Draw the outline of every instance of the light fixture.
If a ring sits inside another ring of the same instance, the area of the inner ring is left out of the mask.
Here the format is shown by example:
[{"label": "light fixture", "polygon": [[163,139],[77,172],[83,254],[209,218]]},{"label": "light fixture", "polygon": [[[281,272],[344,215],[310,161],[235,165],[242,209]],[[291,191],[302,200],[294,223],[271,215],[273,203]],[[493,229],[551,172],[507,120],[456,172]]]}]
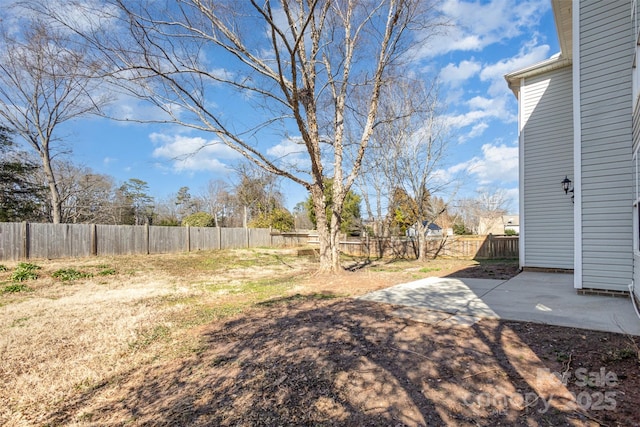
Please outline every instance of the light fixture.
[{"label": "light fixture", "polygon": [[571,186],[572,181],[567,177],[569,176],[565,176],[565,178],[561,181],[562,187],[563,191],[564,189],[565,194],[568,194],[569,190]]}]

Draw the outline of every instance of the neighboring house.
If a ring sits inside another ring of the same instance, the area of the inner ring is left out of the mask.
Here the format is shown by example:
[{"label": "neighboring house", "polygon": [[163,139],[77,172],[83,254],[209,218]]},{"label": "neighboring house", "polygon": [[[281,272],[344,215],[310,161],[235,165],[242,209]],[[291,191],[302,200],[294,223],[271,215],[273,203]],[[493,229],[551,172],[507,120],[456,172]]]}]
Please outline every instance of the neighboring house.
[{"label": "neighboring house", "polygon": [[[544,268],[574,270],[574,288],[585,291],[594,290],[627,291],[634,278],[640,278],[640,261],[638,220],[638,204],[640,200],[638,147],[640,142],[640,110],[638,103],[640,69],[636,67],[640,16],[636,0],[551,0],[561,49],[560,53],[543,62],[506,75],[509,86],[517,97],[519,106],[520,207],[520,265],[524,268]],[[565,192],[561,184],[566,176],[568,185]]]},{"label": "neighboring house", "polygon": [[[423,222],[423,226],[426,226],[425,236],[429,237],[442,236],[443,232],[442,228],[433,222],[429,222],[425,220]],[[417,237],[417,223],[407,229],[406,233],[407,237]]]},{"label": "neighboring house", "polygon": [[479,219],[477,235],[486,235],[490,234],[497,235],[503,235],[508,230],[512,230],[519,234],[519,215],[502,215],[494,217],[483,217]]},{"label": "neighboring house", "polygon": [[503,215],[502,217],[502,221],[504,232],[511,230],[518,234],[520,230],[519,215]]}]

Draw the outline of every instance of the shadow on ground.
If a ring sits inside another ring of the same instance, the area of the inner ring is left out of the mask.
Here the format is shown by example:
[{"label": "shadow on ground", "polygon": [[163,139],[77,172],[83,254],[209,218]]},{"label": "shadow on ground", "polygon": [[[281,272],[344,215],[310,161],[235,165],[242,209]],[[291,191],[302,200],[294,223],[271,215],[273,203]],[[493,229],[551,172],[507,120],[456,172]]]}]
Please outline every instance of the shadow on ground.
[{"label": "shadow on ground", "polygon": [[457,271],[445,277],[466,278],[479,278],[503,280],[507,280],[515,276],[520,272],[518,260],[476,260],[478,264]]},{"label": "shadow on ground", "polygon": [[[623,374],[621,364],[637,371],[637,360],[612,355],[609,361],[592,352],[595,339],[603,350],[620,350],[629,344],[624,336],[512,322],[483,321],[471,327],[440,327],[391,317],[392,306],[316,294],[271,301],[241,317],[203,330],[201,349],[189,356],[178,360],[161,361],[107,383],[66,402],[43,422],[52,425],[76,423],[98,425],[264,426],[283,425],[345,426],[536,425],[592,425],[596,422],[634,426],[640,390],[637,375]],[[566,387],[549,372],[575,373],[577,367],[599,373],[602,366],[618,375],[616,385],[582,387],[570,379]],[[569,391],[583,397],[577,405]],[[616,392],[610,399],[604,402],[604,392]],[[606,409],[612,398],[616,408]]]}]

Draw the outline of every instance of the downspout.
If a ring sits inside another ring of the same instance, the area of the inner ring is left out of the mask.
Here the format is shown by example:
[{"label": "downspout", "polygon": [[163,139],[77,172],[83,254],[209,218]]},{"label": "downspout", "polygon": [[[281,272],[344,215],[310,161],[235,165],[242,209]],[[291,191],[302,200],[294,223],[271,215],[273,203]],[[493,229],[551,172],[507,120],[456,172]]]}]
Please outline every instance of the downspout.
[{"label": "downspout", "polygon": [[526,227],[526,218],[524,198],[524,157],[525,149],[524,151],[523,118],[523,108],[522,103],[523,93],[525,89],[525,78],[520,79],[519,93],[517,98],[518,104],[518,126],[519,130],[518,134],[519,156],[519,211],[520,219],[519,242],[519,266],[521,271],[525,265],[526,255],[525,251]]},{"label": "downspout", "polygon": [[636,314],[640,319],[640,313],[635,296],[634,289],[634,281],[632,280],[631,284],[627,285],[630,293],[630,297]]}]

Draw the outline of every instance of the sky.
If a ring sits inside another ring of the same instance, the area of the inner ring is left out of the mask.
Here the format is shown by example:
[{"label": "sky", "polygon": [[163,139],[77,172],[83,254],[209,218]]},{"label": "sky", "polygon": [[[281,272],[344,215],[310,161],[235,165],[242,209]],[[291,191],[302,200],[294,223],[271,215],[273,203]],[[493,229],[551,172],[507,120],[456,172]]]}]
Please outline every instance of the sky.
[{"label": "sky", "polygon": [[[416,52],[415,69],[427,75],[438,74],[440,81],[440,95],[446,104],[445,119],[452,127],[453,135],[442,172],[446,176],[462,175],[466,177],[456,197],[473,197],[476,191],[502,189],[508,194],[508,211],[518,213],[518,166],[517,101],[504,79],[505,74],[549,58],[559,51],[550,0],[442,0],[438,7],[452,24],[447,34],[439,36]],[[65,144],[72,149],[72,160],[77,164],[91,168],[94,172],[111,175],[118,183],[134,178],[146,181],[153,196],[160,199],[176,193],[180,187],[187,186],[193,195],[203,191],[208,181],[215,178],[231,183],[234,174],[225,165],[238,160],[238,154],[219,144],[197,151],[210,137],[169,125],[122,123],[94,117],[78,119],[64,128]],[[123,117],[153,115],[153,110],[131,99],[122,98],[111,108]],[[282,180],[282,187],[288,209],[308,196],[301,186]],[[274,141],[274,151],[286,149],[286,142]],[[247,112],[238,111],[239,116]]]}]

